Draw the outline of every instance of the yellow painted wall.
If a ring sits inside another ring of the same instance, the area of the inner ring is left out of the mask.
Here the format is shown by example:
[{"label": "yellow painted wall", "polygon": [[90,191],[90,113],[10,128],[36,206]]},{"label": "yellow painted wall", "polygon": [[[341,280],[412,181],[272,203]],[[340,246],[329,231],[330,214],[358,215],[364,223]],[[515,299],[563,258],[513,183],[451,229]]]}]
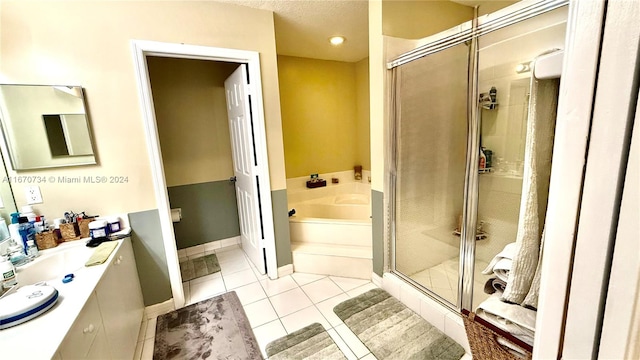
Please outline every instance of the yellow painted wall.
[{"label": "yellow painted wall", "polygon": [[234,175],[224,85],[224,80],[240,65],[239,64],[187,59],[177,59],[161,57],[148,57],[148,66],[151,82],[166,181],[167,186],[175,186],[223,180]]},{"label": "yellow painted wall", "polygon": [[[85,89],[99,164],[95,166],[75,167],[20,172],[19,175],[70,176],[128,176],[128,184],[40,184],[44,203],[34,206],[40,212],[54,218],[71,209],[101,214],[132,212],[155,208],[156,206],[130,40],[136,39],[250,50],[260,52],[271,184],[272,191],[286,188],[282,139],[273,17],[272,12],[210,1],[79,1],[75,2],[29,1],[1,1],[0,6],[0,73],[6,82],[41,84],[81,84]],[[25,205],[24,184],[14,184],[18,207]],[[8,175],[17,175],[11,169]]]},{"label": "yellow painted wall", "polygon": [[382,3],[382,31],[383,35],[409,39],[417,39],[432,35],[472,19],[473,17],[473,8],[446,0],[384,0]]},{"label": "yellow painted wall", "polygon": [[369,98],[370,94],[369,89],[369,57],[355,63],[356,85],[356,102],[357,118],[356,135],[357,141],[356,162],[362,165],[365,170],[371,170],[370,141],[370,121]]},{"label": "yellow painted wall", "polygon": [[286,56],[278,56],[278,63],[286,170],[287,178],[306,176],[312,173],[323,173],[350,170],[355,165],[362,165],[366,167],[364,150],[359,148],[359,143],[368,142],[368,126],[364,129],[359,130],[366,115],[364,111],[358,117],[358,104],[368,103],[368,98],[360,98],[357,91],[365,85],[358,86],[358,77],[364,84],[365,78],[362,73],[362,65],[355,63],[311,59]]}]

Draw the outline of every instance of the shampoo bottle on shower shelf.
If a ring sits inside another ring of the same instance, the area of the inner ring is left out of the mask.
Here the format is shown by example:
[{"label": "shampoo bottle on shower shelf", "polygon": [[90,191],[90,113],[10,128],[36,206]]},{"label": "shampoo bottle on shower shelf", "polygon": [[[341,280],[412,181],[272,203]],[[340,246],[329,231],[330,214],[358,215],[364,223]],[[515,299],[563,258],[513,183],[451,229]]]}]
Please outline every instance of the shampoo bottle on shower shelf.
[{"label": "shampoo bottle on shower shelf", "polygon": [[486,168],[486,157],[481,147],[480,151],[479,164],[479,168],[480,172],[484,172]]}]

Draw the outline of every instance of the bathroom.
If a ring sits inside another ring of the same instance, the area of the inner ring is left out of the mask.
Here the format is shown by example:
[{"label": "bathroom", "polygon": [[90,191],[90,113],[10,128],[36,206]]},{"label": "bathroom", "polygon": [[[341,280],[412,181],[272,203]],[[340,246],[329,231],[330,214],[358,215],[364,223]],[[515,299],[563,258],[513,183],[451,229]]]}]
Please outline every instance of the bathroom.
[{"label": "bathroom", "polygon": [[[187,5],[173,1],[154,5],[129,2],[104,2],[86,3],[64,2],[26,3],[3,1],[1,5],[1,52],[0,75],[3,83],[57,84],[80,84],[85,88],[99,166],[69,167],[17,173],[7,166],[8,175],[82,176],[89,173],[101,176],[129,176],[128,184],[39,184],[45,202],[36,206],[43,214],[58,214],[71,209],[83,209],[89,213],[104,214],[125,213],[134,231],[134,248],[146,306],[165,302],[173,297],[167,258],[160,230],[160,217],[169,215],[160,212],[154,191],[154,183],[130,47],[130,39],[140,39],[259,51],[261,58],[267,148],[269,160],[272,202],[275,216],[279,216],[275,229],[278,248],[278,268],[292,264],[290,252],[287,191],[287,179],[337,171],[351,171],[354,165],[363,165],[365,170],[371,170],[372,239],[373,271],[381,278],[385,272],[386,250],[384,221],[388,214],[384,211],[386,198],[384,160],[387,156],[385,142],[385,72],[370,70],[370,166],[363,160],[334,169],[304,169],[297,173],[289,173],[284,104],[280,96],[279,61],[276,50],[273,15],[268,12],[217,3],[199,2]],[[396,14],[387,2],[371,2],[369,12],[369,61],[378,64],[385,63],[382,34],[390,35],[389,28],[383,29],[383,18]],[[454,26],[470,19],[472,15],[468,11],[463,20],[448,12],[443,5],[442,12],[426,23],[434,24],[443,19],[449,19],[449,23],[430,33],[417,35],[409,38],[420,38]],[[18,208],[26,203],[23,195],[25,185],[15,184],[13,191]],[[416,23],[415,19],[406,14],[404,24]],[[508,91],[498,86],[498,97]],[[452,221],[455,228],[457,213]],[[594,89],[593,84],[582,87]]]}]

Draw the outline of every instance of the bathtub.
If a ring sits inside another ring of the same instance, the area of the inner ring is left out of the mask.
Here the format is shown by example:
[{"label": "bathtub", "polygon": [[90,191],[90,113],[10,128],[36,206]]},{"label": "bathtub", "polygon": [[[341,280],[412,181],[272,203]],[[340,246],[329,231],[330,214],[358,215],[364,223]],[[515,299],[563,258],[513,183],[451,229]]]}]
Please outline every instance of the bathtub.
[{"label": "bathtub", "polygon": [[297,190],[289,194],[289,209],[295,209],[297,213],[289,218],[291,243],[313,243],[371,247],[371,211],[370,184],[354,183],[335,185],[330,184],[326,187],[321,188]]}]

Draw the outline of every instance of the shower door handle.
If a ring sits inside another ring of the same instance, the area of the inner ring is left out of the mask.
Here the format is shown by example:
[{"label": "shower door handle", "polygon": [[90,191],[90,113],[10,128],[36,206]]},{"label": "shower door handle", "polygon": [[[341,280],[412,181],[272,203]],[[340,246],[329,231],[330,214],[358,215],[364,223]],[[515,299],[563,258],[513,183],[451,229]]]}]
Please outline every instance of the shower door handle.
[{"label": "shower door handle", "polygon": [[237,179],[236,180],[236,176],[233,176],[229,178],[229,181],[233,183],[235,183]]}]

